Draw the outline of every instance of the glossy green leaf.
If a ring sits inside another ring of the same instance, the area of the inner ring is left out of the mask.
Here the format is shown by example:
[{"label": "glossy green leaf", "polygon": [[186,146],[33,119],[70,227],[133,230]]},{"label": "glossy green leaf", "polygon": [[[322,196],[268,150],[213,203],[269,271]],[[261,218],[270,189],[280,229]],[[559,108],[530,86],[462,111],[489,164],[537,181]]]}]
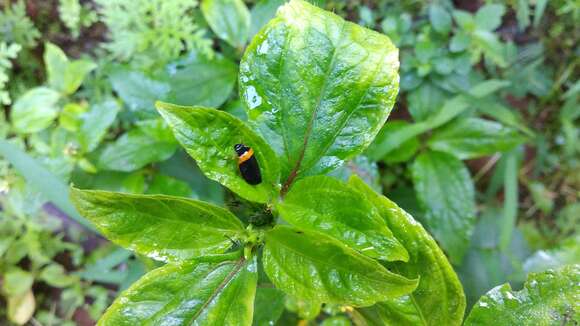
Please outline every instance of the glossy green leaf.
[{"label": "glossy green leaf", "polygon": [[45,44],[44,60],[46,67],[48,78],[48,82],[50,87],[66,95],[73,94],[80,86],[88,73],[95,69],[97,66],[94,62],[86,60],[78,60],[70,61],[62,50],[56,46],[50,43]]},{"label": "glossy green leaf", "polygon": [[245,261],[242,257],[237,260],[224,261],[218,257],[211,257],[178,264],[169,264],[149,272],[119,296],[100,319],[98,326],[170,325],[209,325],[213,326],[242,325],[252,325],[253,305],[257,280],[257,268],[255,259]]},{"label": "glossy green leaf", "polygon": [[85,152],[89,152],[95,150],[106,134],[107,130],[114,122],[118,112],[119,112],[120,108],[116,101],[112,99],[109,99],[99,103],[91,105],[90,110],[81,116],[82,121],[78,135],[78,140],[82,148]]},{"label": "glossy green leaf", "polygon": [[374,205],[393,233],[409,252],[409,260],[405,263],[390,263],[386,266],[393,271],[409,278],[419,278],[419,283],[417,289],[407,296],[377,304],[375,312],[382,316],[383,325],[389,321],[395,325],[461,325],[466,304],[462,286],[456,274],[444,254],[435,241],[415,219],[387,198],[376,193],[358,177],[352,177],[349,181],[350,185],[362,193]]},{"label": "glossy green leaf", "polygon": [[321,233],[309,231],[302,231],[286,226],[278,226],[266,233],[265,247],[263,255],[264,267],[269,279],[280,289],[292,296],[315,302],[344,304],[358,306],[365,306],[409,293],[415,289],[418,280],[412,280],[390,272],[376,261],[359,253],[336,240]]},{"label": "glossy green leaf", "polygon": [[282,314],[284,310],[284,302],[285,296],[283,292],[273,287],[258,287],[256,293],[254,307],[253,326],[266,326],[275,325]]},{"label": "glossy green leaf", "polygon": [[168,72],[167,77],[170,87],[170,91],[167,96],[167,101],[180,105],[185,105],[192,106],[197,105],[211,107],[219,107],[230,97],[237,77],[238,69],[237,65],[229,59],[219,56],[210,59],[196,53],[193,53],[184,59],[170,64],[167,69]]},{"label": "glossy green leaf", "polygon": [[434,132],[430,138],[428,144],[431,149],[451,154],[462,160],[476,158],[510,150],[524,141],[524,139],[516,130],[493,121],[476,118],[466,118],[457,120]]},{"label": "glossy green leaf", "polygon": [[82,215],[91,221],[110,240],[120,245],[157,260],[166,261],[179,261],[189,259],[200,255],[224,253],[232,244],[230,238],[238,238],[244,230],[240,221],[227,210],[214,205],[181,197],[176,197],[160,195],[137,195],[103,191],[80,190],[73,188],[71,194],[71,198]]},{"label": "glossy green leaf", "polygon": [[219,38],[225,41],[235,48],[242,49],[247,40],[250,26],[250,13],[246,6],[242,0],[201,0],[201,10],[206,20],[213,31]]},{"label": "glossy green leaf", "polygon": [[[259,202],[268,202],[277,196],[279,179],[279,166],[275,155],[267,143],[240,120],[225,112],[213,109],[198,107],[187,107],[158,102],[157,107],[160,113],[172,128],[178,141],[197,162],[200,168],[208,178],[217,181],[248,200]],[[234,147],[238,143],[242,143],[252,148],[260,167],[262,182],[255,186],[247,183],[240,174]]]},{"label": "glossy green leaf", "polygon": [[392,261],[396,260],[407,261],[409,257],[405,249],[393,235],[391,231],[374,206],[366,200],[364,196],[343,182],[327,176],[315,176],[302,179],[295,183],[284,199],[277,207],[281,217],[286,221],[300,229],[313,230],[326,234],[344,243],[363,254],[373,258]]},{"label": "glossy green leaf", "polygon": [[244,100],[250,123],[259,131],[275,150],[281,163],[282,179],[287,187],[296,179],[307,175],[322,174],[339,166],[344,161],[363,151],[371,142],[385,121],[394,103],[398,90],[398,50],[386,36],[345,21],[337,16],[300,0],[293,0],[278,10],[277,15],[253,40],[247,49],[240,66],[240,97]]},{"label": "glossy green leaf", "polygon": [[171,157],[177,148],[177,144],[169,128],[163,124],[162,120],[147,120],[138,122],[137,127],[124,134],[114,142],[106,145],[99,158],[98,164],[100,168],[107,170],[130,172],[143,167],[148,164],[155,162],[163,161]]},{"label": "glossy green leaf", "polygon": [[468,248],[469,241],[475,224],[475,194],[473,182],[468,170],[462,162],[450,154],[439,152],[425,152],[417,157],[412,167],[413,178],[416,193],[419,200],[426,212],[423,221],[429,230],[435,237],[449,256],[452,262],[459,263]]},{"label": "glossy green leaf", "polygon": [[57,103],[60,97],[59,93],[47,87],[37,87],[29,90],[16,100],[12,107],[10,112],[12,125],[15,132],[20,133],[36,133],[48,127],[58,115],[58,108]]},{"label": "glossy green leaf", "polygon": [[465,326],[478,325],[496,325],[501,326],[506,325],[571,325],[580,322],[580,286],[580,265],[570,265],[558,270],[550,270],[543,273],[530,274],[522,290],[514,292],[509,284],[500,285],[490,291],[475,304],[466,321]]}]

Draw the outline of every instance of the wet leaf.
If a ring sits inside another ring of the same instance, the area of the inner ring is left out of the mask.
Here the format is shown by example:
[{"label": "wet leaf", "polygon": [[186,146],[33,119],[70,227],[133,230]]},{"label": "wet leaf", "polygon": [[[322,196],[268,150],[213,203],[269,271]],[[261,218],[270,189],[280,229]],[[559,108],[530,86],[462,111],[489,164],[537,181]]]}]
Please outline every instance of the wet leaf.
[{"label": "wet leaf", "polygon": [[224,253],[232,244],[230,238],[235,238],[240,236],[244,229],[240,221],[227,210],[211,204],[185,198],[160,195],[136,195],[102,191],[72,189],[71,197],[80,213],[91,221],[110,240],[120,245],[157,260],[166,261],[180,261],[193,258],[200,255]]},{"label": "wet leaf", "polygon": [[281,217],[286,221],[300,229],[305,229],[321,232],[341,241],[359,252],[372,258],[392,261],[395,260],[408,261],[408,254],[405,249],[393,235],[391,231],[374,206],[361,194],[343,182],[327,176],[314,176],[302,179],[295,183],[284,199],[277,207]]},{"label": "wet leaf", "polygon": [[412,167],[413,177],[416,194],[426,212],[423,221],[429,230],[439,242],[454,263],[460,263],[463,256],[467,249],[475,223],[475,194],[473,182],[468,170],[461,161],[449,154],[438,152],[425,152],[417,157]]},{"label": "wet leaf", "polygon": [[387,270],[375,260],[362,255],[338,241],[321,233],[309,231],[302,231],[286,226],[277,226],[266,234],[263,258],[265,271],[272,282],[280,289],[292,296],[315,302],[344,304],[358,306],[365,306],[406,294],[414,290],[417,284],[417,280],[408,279]]},{"label": "wet leaf", "polygon": [[349,181],[350,185],[362,193],[374,205],[393,232],[409,253],[409,260],[405,263],[390,263],[386,266],[393,271],[409,278],[419,278],[419,283],[417,289],[407,296],[386,301],[378,304],[367,312],[373,314],[378,314],[383,322],[376,325],[390,324],[401,325],[461,325],[465,308],[465,299],[462,286],[451,265],[435,241],[415,219],[387,198],[376,193],[358,177],[352,177]]},{"label": "wet leaf", "polygon": [[98,325],[103,326],[164,325],[170,322],[171,325],[216,325],[252,325],[253,305],[257,280],[257,268],[255,259],[251,260],[237,259],[239,260],[224,261],[219,258],[202,258],[177,265],[169,264],[149,272],[118,297],[101,318]]},{"label": "wet leaf", "polygon": [[294,0],[279,9],[276,16],[254,39],[248,47],[241,63],[240,72],[240,94],[245,103],[250,123],[259,131],[275,150],[281,163],[281,174],[287,188],[295,179],[308,175],[325,173],[341,165],[343,161],[360,153],[370,144],[389,114],[398,91],[398,50],[386,36],[345,21],[339,17],[300,0]]},{"label": "wet leaf", "polygon": [[[217,181],[248,200],[265,203],[277,197],[279,178],[279,166],[275,155],[267,143],[240,120],[225,112],[201,107],[190,107],[180,106],[164,103],[158,103],[157,107],[160,113],[172,128],[178,141],[197,162],[200,168],[208,178]],[[263,182],[255,186],[247,183],[240,174],[237,162],[238,162],[233,146],[238,143],[242,143],[252,148],[259,165]]]},{"label": "wet leaf", "polygon": [[466,320],[465,326],[479,325],[571,325],[579,321],[578,313],[580,298],[580,265],[570,265],[558,270],[550,270],[539,274],[531,273],[521,291],[514,292],[509,284],[500,285],[491,290],[476,303]]}]

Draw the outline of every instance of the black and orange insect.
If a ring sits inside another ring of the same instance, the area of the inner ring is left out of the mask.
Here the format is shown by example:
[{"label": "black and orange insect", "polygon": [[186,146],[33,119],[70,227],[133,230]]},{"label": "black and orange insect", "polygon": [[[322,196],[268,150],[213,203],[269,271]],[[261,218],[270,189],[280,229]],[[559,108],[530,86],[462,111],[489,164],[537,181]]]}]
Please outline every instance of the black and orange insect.
[{"label": "black and orange insect", "polygon": [[238,165],[240,172],[242,176],[246,182],[252,185],[256,185],[262,182],[260,170],[258,162],[255,157],[253,149],[243,144],[236,144],[234,148],[238,156]]}]

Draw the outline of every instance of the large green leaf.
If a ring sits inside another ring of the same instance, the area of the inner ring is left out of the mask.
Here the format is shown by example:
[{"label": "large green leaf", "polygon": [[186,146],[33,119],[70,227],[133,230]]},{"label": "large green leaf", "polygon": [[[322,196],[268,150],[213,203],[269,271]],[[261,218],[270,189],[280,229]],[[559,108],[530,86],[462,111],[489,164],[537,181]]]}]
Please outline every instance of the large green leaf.
[{"label": "large green leaf", "polygon": [[470,159],[490,155],[496,152],[501,152],[510,150],[525,140],[516,130],[493,121],[476,118],[466,118],[457,120],[434,132],[428,143],[429,147],[434,150],[450,153],[461,159]]},{"label": "large green leaf", "polygon": [[166,325],[209,325],[213,326],[230,325],[252,325],[253,303],[256,289],[257,277],[257,268],[255,259],[222,260],[221,257],[206,257],[179,264],[169,264],[152,271],[144,276],[119,296],[100,319],[98,325],[103,326]]},{"label": "large green leaf", "polygon": [[407,261],[409,257],[405,249],[393,235],[391,231],[374,206],[361,194],[343,182],[327,176],[315,176],[302,179],[295,183],[284,199],[277,207],[282,218],[298,228],[317,231],[328,235],[343,242],[349,246],[370,257],[390,261],[396,260]]},{"label": "large green leaf", "polygon": [[193,52],[190,56],[169,65],[167,77],[170,87],[170,91],[167,96],[167,100],[178,105],[186,105],[190,106],[197,105],[211,107],[220,107],[230,96],[236,80],[238,67],[235,63],[228,59],[220,56],[210,59]]},{"label": "large green leaf", "polygon": [[426,152],[418,156],[412,167],[415,190],[418,198],[426,212],[423,221],[448,254],[452,262],[459,263],[469,246],[469,242],[475,223],[475,194],[473,182],[467,169],[462,162],[450,154],[439,152]]},{"label": "large green leaf", "polygon": [[465,326],[478,325],[574,325],[580,322],[580,265],[570,265],[558,270],[550,270],[543,273],[530,274],[522,290],[517,292],[512,291],[511,286],[506,284],[496,287],[490,291],[475,304],[466,321]]},{"label": "large green leaf", "polygon": [[300,0],[294,0],[279,9],[276,16],[251,42],[242,60],[240,70],[240,97],[244,100],[250,123],[259,131],[275,150],[281,162],[282,180],[286,180],[284,190],[297,178],[307,175],[322,174],[339,166],[344,161],[363,151],[371,142],[385,121],[394,103],[398,90],[398,50],[386,36],[366,29]]},{"label": "large green leaf", "polygon": [[417,280],[409,279],[391,272],[374,260],[359,253],[336,240],[321,233],[310,231],[302,231],[286,226],[277,226],[266,234],[265,246],[263,256],[264,268],[271,281],[279,288],[292,296],[315,302],[344,304],[358,306],[367,306],[382,301],[409,293],[414,290],[417,285]]},{"label": "large green leaf", "polygon": [[[276,156],[267,143],[240,120],[225,112],[201,107],[187,107],[158,102],[157,107],[160,113],[171,127],[177,139],[186,150],[197,162],[200,168],[208,178],[219,182],[246,199],[257,202],[268,202],[277,197],[279,178],[279,168]],[[262,183],[255,185],[248,184],[240,175],[234,145],[238,143],[242,143],[252,148],[259,165],[262,177]]]},{"label": "large green leaf", "polygon": [[170,158],[174,153],[177,148],[177,143],[169,128],[160,120],[150,120],[140,121],[137,125],[138,128],[131,130],[123,135],[114,142],[107,144],[99,157],[99,167],[106,170],[130,172],[141,168],[150,163],[162,161]]},{"label": "large green leaf", "polygon": [[217,36],[225,41],[235,48],[242,49],[247,40],[250,26],[250,13],[246,6],[242,0],[202,0],[201,5],[201,9],[206,20],[211,28]]},{"label": "large green leaf", "polygon": [[166,261],[179,261],[189,259],[200,255],[222,253],[232,246],[230,238],[239,238],[244,230],[240,221],[227,210],[214,205],[181,197],[176,197],[161,195],[137,195],[103,191],[80,190],[73,188],[71,197],[78,210],[88,219],[110,240],[120,245],[157,260]]},{"label": "large green leaf", "polygon": [[10,114],[13,128],[18,133],[33,133],[38,132],[48,127],[54,120],[57,117],[59,108],[56,105],[60,97],[59,93],[47,87],[37,87],[29,90],[16,100],[12,107]]},{"label": "large green leaf", "polygon": [[388,267],[393,271],[410,278],[419,278],[419,283],[417,289],[406,297],[399,298],[378,304],[375,312],[381,316],[383,324],[389,321],[394,324],[410,324],[427,325],[461,325],[465,308],[465,299],[462,286],[455,272],[442,251],[434,240],[417,221],[393,202],[385,197],[378,194],[358,177],[352,177],[349,181],[350,185],[362,193],[367,199],[373,203],[394,234],[409,252],[409,261],[405,263],[389,263]]}]

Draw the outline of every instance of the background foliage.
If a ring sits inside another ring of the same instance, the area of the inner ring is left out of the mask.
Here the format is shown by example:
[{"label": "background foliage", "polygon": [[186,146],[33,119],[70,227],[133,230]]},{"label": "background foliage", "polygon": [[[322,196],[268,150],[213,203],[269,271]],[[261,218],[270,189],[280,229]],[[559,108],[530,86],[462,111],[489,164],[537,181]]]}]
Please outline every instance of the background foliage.
[{"label": "background foliage", "polygon": [[[157,263],[119,248],[99,237],[69,203],[67,185],[140,194],[180,195],[227,206],[244,220],[257,219],[248,203],[203,176],[198,167],[178,146],[176,139],[154,110],[156,99],[178,104],[217,107],[245,120],[237,83],[240,58],[248,42],[273,15],[283,0],[240,1],[80,0],[4,1],[0,4],[0,137],[0,205],[0,245],[1,321],[47,325],[92,324],[117,295]],[[579,188],[578,96],[580,4],[573,0],[463,1],[406,1],[320,0],[312,2],[352,21],[388,35],[400,50],[400,92],[391,116],[367,151],[330,174],[342,180],[355,173],[420,220],[447,254],[460,277],[468,300],[468,310],[485,292],[508,281],[514,290],[521,289],[528,274],[578,262]],[[353,315],[329,305],[317,310],[298,300],[282,299],[273,290],[258,291],[257,300],[271,303],[273,313],[254,317],[266,321],[275,316],[282,324],[304,319],[340,325],[356,321]],[[534,293],[513,292],[523,301]],[[506,285],[493,290],[511,296]],[[366,311],[366,315],[381,315],[379,311]]]}]

